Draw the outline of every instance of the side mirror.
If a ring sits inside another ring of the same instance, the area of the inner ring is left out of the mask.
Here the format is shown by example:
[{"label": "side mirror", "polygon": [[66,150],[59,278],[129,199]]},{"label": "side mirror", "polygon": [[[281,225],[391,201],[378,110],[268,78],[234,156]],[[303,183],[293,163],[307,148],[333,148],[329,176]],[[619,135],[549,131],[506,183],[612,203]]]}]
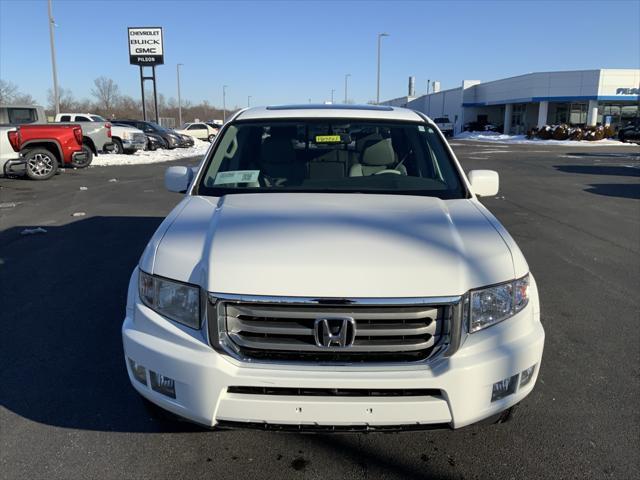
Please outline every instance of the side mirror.
[{"label": "side mirror", "polygon": [[499,177],[497,172],[490,170],[471,170],[468,175],[468,179],[471,185],[472,190],[474,194],[481,197],[490,196],[495,196],[499,190]]},{"label": "side mirror", "polygon": [[186,192],[194,176],[192,168],[183,166],[174,166],[167,168],[165,174],[165,185],[166,189],[173,192],[182,193]]}]

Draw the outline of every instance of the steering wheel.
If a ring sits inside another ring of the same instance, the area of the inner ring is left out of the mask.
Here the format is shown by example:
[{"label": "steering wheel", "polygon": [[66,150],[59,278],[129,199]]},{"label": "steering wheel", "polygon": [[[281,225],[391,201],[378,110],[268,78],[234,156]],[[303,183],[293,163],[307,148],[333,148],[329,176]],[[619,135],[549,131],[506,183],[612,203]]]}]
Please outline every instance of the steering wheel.
[{"label": "steering wheel", "polygon": [[386,169],[375,173],[374,175],[389,174],[394,174],[401,175],[401,172],[397,170],[393,169]]}]

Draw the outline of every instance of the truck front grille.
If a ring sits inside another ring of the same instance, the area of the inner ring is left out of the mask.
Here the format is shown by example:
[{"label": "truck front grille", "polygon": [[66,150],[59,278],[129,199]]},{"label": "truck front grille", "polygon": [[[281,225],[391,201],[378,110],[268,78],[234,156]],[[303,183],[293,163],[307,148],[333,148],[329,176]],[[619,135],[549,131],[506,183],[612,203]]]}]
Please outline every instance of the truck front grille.
[{"label": "truck front grille", "polygon": [[330,301],[315,305],[235,301],[220,301],[210,307],[209,330],[212,346],[223,347],[227,352],[248,360],[352,363],[357,362],[412,362],[425,360],[448,345],[454,305],[331,305]]},{"label": "truck front grille", "polygon": [[146,135],[143,133],[133,133],[132,138],[133,142],[136,143],[146,143]]}]

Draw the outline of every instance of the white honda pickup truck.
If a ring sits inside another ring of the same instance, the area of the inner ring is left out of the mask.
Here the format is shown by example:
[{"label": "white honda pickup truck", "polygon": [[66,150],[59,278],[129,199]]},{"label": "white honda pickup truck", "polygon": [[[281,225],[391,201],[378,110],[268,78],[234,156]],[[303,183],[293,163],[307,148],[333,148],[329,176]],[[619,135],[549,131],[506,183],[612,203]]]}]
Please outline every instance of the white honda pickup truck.
[{"label": "white honda pickup truck", "polygon": [[451,149],[431,120],[412,110],[380,106],[295,105],[253,108],[240,111],[224,125],[198,168],[169,167],[164,178],[168,190],[187,193],[152,237],[131,277],[122,334],[126,367],[133,387],[153,406],[208,427],[248,427],[283,430],[360,431],[457,428],[481,421],[501,421],[509,417],[511,408],[531,393],[539,373],[544,341],[536,282],[517,244],[498,221],[477,199],[498,193],[498,173],[481,169],[465,174]]}]

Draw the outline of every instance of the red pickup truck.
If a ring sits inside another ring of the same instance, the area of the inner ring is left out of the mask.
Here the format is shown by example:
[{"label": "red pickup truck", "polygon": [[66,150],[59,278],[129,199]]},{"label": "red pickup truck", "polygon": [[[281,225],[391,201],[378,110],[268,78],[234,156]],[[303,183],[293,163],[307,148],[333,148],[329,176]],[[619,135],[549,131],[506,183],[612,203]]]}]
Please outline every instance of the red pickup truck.
[{"label": "red pickup truck", "polygon": [[7,133],[9,142],[15,152],[20,152],[19,158],[7,161],[4,166],[4,174],[19,174],[23,172],[30,178],[36,180],[45,180],[51,178],[61,166],[69,166],[84,167],[87,160],[87,153],[82,147],[83,135],[82,128],[78,125],[28,124],[22,125]]}]

